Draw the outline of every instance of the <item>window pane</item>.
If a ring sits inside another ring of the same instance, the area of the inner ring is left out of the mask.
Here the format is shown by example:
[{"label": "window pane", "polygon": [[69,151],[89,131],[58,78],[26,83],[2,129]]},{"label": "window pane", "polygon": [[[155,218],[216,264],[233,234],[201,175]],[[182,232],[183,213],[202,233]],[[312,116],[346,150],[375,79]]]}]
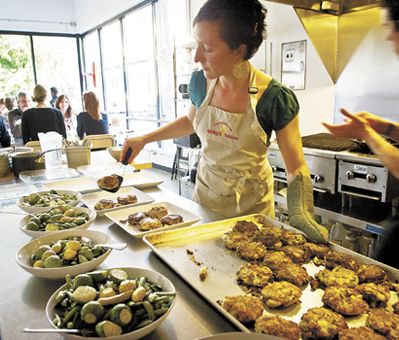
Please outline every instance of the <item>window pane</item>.
[{"label": "window pane", "polygon": [[0,35],[0,94],[7,96],[15,96],[18,92],[23,91],[31,92],[34,86],[34,79],[32,62],[31,57],[30,37],[17,35]]},{"label": "window pane", "polygon": [[79,78],[79,69],[77,47],[76,38],[64,37],[58,37],[34,36],[33,39],[37,76],[37,82],[46,87],[48,91],[53,86],[58,87],[59,94],[66,94],[69,98],[72,106],[77,113],[82,110],[80,81]]}]

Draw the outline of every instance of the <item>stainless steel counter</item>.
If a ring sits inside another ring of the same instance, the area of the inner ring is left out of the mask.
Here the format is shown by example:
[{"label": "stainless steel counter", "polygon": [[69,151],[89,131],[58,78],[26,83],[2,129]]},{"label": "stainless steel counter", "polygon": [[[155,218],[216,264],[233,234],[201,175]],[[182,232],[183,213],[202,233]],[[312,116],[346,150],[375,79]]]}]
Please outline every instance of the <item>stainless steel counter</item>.
[{"label": "stainless steel counter", "polygon": [[[50,296],[64,282],[46,280],[35,277],[26,272],[17,265],[15,260],[17,249],[31,240],[18,227],[18,223],[23,216],[1,213],[0,218],[1,235],[0,240],[0,327],[2,340],[23,340],[61,339],[59,334],[26,334],[19,331],[25,327],[37,328],[50,326],[45,314],[45,306]],[[189,286],[146,246],[142,240],[134,238],[105,217],[97,218],[90,229],[103,231],[111,235],[112,239],[117,242],[122,241],[128,243],[128,248],[121,252],[113,251],[101,267],[122,267],[127,266],[148,268],[159,272],[168,277],[176,287],[177,293],[177,298],[175,306],[166,320],[156,331],[149,335],[144,339],[191,339],[216,333],[233,331],[237,329],[214,309]],[[153,188],[144,190],[157,201],[168,201],[191,211],[202,218],[201,223],[221,219],[220,215],[214,213],[189,200],[163,189],[161,184],[160,188]],[[1,211],[11,211],[22,212],[14,203],[13,205],[0,207]]]}]

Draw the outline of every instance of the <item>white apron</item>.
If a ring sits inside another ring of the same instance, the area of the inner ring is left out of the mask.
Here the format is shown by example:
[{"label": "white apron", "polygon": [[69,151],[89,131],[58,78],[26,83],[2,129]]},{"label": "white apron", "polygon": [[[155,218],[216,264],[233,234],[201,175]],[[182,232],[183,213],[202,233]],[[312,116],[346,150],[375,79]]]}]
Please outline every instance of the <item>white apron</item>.
[{"label": "white apron", "polygon": [[[193,125],[195,131],[200,138],[202,146],[200,161],[198,165],[196,183],[193,199],[197,202],[227,217],[231,217],[255,213],[262,213],[274,218],[273,174],[266,156],[267,147],[266,142],[266,134],[256,117],[257,94],[249,94],[250,101],[247,114],[227,112],[216,107],[209,105],[217,80],[212,81],[211,85],[203,102],[199,108],[194,118]],[[256,87],[256,73],[251,64],[250,86]]]}]

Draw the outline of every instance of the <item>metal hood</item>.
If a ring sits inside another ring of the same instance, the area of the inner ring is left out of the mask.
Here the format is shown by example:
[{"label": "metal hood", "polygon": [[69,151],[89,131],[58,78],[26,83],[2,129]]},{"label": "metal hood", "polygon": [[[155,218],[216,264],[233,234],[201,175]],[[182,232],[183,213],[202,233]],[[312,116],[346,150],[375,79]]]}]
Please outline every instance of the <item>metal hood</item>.
[{"label": "metal hood", "polygon": [[334,83],[336,82],[348,62],[360,43],[371,29],[380,23],[380,0],[338,0],[326,1],[304,0],[269,0],[272,2],[293,6],[300,20]]}]

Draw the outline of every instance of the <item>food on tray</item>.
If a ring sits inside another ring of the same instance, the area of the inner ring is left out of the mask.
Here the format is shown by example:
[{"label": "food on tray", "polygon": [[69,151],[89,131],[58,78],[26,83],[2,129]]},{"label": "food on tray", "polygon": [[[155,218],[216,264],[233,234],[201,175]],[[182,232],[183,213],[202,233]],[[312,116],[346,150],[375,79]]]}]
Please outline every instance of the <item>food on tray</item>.
[{"label": "food on tray", "polygon": [[359,278],[359,283],[369,283],[367,282],[379,283],[387,280],[388,276],[384,269],[376,265],[361,265],[357,271],[357,274]]},{"label": "food on tray", "polygon": [[335,312],[325,308],[320,307],[318,308],[310,308],[302,317],[299,326],[301,329],[302,339],[332,339],[336,338],[339,332],[343,330],[348,328],[347,324],[343,316]]},{"label": "food on tray", "polygon": [[335,286],[331,286],[326,288],[324,294],[322,298],[323,303],[335,311],[343,315],[350,316],[360,315],[361,314],[367,312],[369,308],[367,302],[363,300],[362,296],[356,289],[352,288]]},{"label": "food on tray", "polygon": [[146,217],[144,217],[144,218],[140,220],[138,226],[139,230],[144,231],[146,231],[159,228],[162,227],[162,224],[160,220],[156,218]]},{"label": "food on tray", "polygon": [[168,211],[166,207],[160,206],[158,207],[154,207],[147,211],[147,215],[152,218],[160,219],[167,215],[168,215]]},{"label": "food on tray", "polygon": [[370,306],[370,307],[374,308],[378,308],[385,307],[390,299],[391,295],[389,289],[387,285],[371,283],[364,283],[357,287],[358,291],[363,295],[364,300],[366,300]]},{"label": "food on tray", "polygon": [[341,331],[340,330],[338,339],[341,340],[360,340],[358,339],[365,340],[384,340],[385,338],[368,327],[362,326],[363,327],[353,328],[349,328]]},{"label": "food on tray", "polygon": [[274,271],[275,270],[286,265],[293,264],[292,260],[283,252],[281,251],[267,251],[263,259],[263,262],[270,268]]},{"label": "food on tray", "polygon": [[321,258],[323,259],[326,255],[332,251],[329,247],[328,245],[322,244],[317,244],[309,242],[307,242],[302,245],[309,251],[310,255],[311,258],[316,257]]},{"label": "food on tray", "polygon": [[264,309],[261,300],[257,297],[245,295],[240,295],[238,296],[227,296],[222,300],[221,306],[234,317],[240,321],[245,323],[248,322],[252,322],[256,320],[262,316]]},{"label": "food on tray", "polygon": [[176,224],[181,223],[183,222],[183,218],[181,215],[175,214],[168,214],[160,219],[160,222],[164,225],[172,225]]},{"label": "food on tray", "polygon": [[233,250],[235,250],[243,243],[249,242],[250,240],[246,234],[239,232],[233,231],[229,231],[223,235],[222,239],[226,248]]},{"label": "food on tray", "polygon": [[114,192],[118,191],[123,181],[123,177],[120,176],[115,174],[111,174],[113,175],[105,176],[97,180],[97,184],[100,189],[112,192]]},{"label": "food on tray", "polygon": [[112,200],[108,199],[102,199],[96,203],[94,207],[97,210],[111,209],[111,208],[115,207],[116,203]]},{"label": "food on tray", "polygon": [[273,274],[272,270],[265,265],[261,263],[246,263],[241,266],[236,274],[236,278],[239,283],[250,286],[264,287],[270,280],[272,278]]},{"label": "food on tray", "polygon": [[35,231],[45,231],[47,232],[73,228],[88,222],[90,216],[85,212],[79,211],[75,208],[65,205],[66,206],[61,206],[51,209],[49,212],[45,213],[36,214],[29,218],[26,225],[25,224],[25,229]]},{"label": "food on tray", "polygon": [[264,316],[256,320],[255,327],[255,332],[260,333],[276,336],[286,339],[293,340],[298,340],[300,337],[300,331],[301,333],[299,326],[295,322],[283,319],[282,317],[276,316]]},{"label": "food on tray", "polygon": [[128,194],[126,195],[121,195],[117,197],[117,202],[122,205],[127,205],[137,203],[137,196],[133,194]]},{"label": "food on tray", "polygon": [[358,278],[355,272],[352,271],[352,270],[337,266],[332,270],[324,269],[319,272],[315,275],[316,279],[325,287],[334,286],[341,286],[353,288],[358,285]]},{"label": "food on tray", "polygon": [[270,283],[263,288],[261,292],[262,297],[264,302],[267,307],[272,308],[286,308],[292,305],[299,303],[302,292],[299,288],[288,282],[282,281],[280,282],[276,282]]},{"label": "food on tray", "polygon": [[47,193],[33,193],[27,196],[23,196],[21,200],[21,205],[25,207],[56,207],[62,205],[66,205],[71,203],[77,200],[77,196],[65,193],[59,193],[55,190],[51,190]]},{"label": "food on tray", "polygon": [[397,301],[397,302],[392,305],[392,306],[394,313],[399,314],[399,301]]},{"label": "food on tray", "polygon": [[205,266],[201,268],[199,273],[199,277],[201,281],[204,281],[208,276],[208,268],[209,267]]},{"label": "food on tray", "polygon": [[80,330],[82,336],[99,337],[117,336],[143,327],[153,322],[167,312],[173,301],[175,293],[169,292],[163,292],[160,286],[149,281],[144,277],[129,277],[125,271],[120,269],[111,269],[77,275],[73,280],[67,278],[67,288],[59,292],[56,299],[58,303],[55,307],[55,317],[52,323],[58,328],[75,328]]},{"label": "food on tray", "polygon": [[260,232],[255,235],[254,241],[260,242],[265,245],[268,249],[278,249],[282,247],[281,236],[281,228],[280,228],[273,226],[269,226],[262,228]]},{"label": "food on tray", "polygon": [[100,256],[106,252],[106,249],[102,247],[98,247],[90,240],[79,236],[75,236],[53,242],[46,245],[42,245],[30,256],[30,265],[36,268],[52,268],[75,265],[89,261]]},{"label": "food on tray", "polygon": [[233,226],[232,230],[237,232],[244,233],[249,236],[254,236],[259,230],[258,226],[255,223],[243,220],[239,220],[241,221],[237,221],[235,225]]},{"label": "food on tray", "polygon": [[236,250],[237,254],[242,258],[246,260],[253,261],[262,260],[266,253],[266,248],[262,243],[258,242],[247,242],[245,243],[241,243]]},{"label": "food on tray", "polygon": [[306,269],[296,264],[287,264],[289,265],[282,266],[277,268],[275,272],[276,279],[280,281],[287,281],[299,287],[301,287],[309,283],[310,277],[307,272]]},{"label": "food on tray", "polygon": [[310,255],[308,251],[305,247],[301,246],[285,246],[280,249],[295,263],[297,263],[301,264],[309,262],[310,256],[308,255]]},{"label": "food on tray", "polygon": [[118,195],[116,203],[114,200],[110,199],[102,199],[98,202],[96,203],[94,207],[96,210],[100,210],[109,209],[117,207],[124,205],[127,205],[137,203],[137,196],[133,194],[129,194],[127,195],[119,196]]},{"label": "food on tray", "polygon": [[338,266],[339,266],[355,271],[357,271],[359,267],[358,263],[350,256],[346,254],[335,252],[337,251],[332,251],[329,253],[324,257],[325,265],[328,268],[334,268]]},{"label": "food on tray", "polygon": [[[140,220],[145,219],[143,218],[147,217],[146,213],[142,212],[135,212],[137,213],[130,214],[128,217],[127,221],[130,225],[137,226],[139,225]],[[127,222],[125,221],[120,221],[123,222]]]},{"label": "food on tray", "polygon": [[283,244],[286,245],[294,246],[303,244],[307,241],[303,234],[298,233],[290,230],[283,230],[281,239]]},{"label": "food on tray", "polygon": [[377,332],[385,336],[390,339],[399,339],[399,315],[395,314],[384,309],[373,309],[369,314],[367,318],[367,325]]},{"label": "food on tray", "polygon": [[199,266],[202,265],[202,262],[198,261],[195,256],[194,251],[190,249],[186,249],[186,252],[190,260],[194,263]]}]

